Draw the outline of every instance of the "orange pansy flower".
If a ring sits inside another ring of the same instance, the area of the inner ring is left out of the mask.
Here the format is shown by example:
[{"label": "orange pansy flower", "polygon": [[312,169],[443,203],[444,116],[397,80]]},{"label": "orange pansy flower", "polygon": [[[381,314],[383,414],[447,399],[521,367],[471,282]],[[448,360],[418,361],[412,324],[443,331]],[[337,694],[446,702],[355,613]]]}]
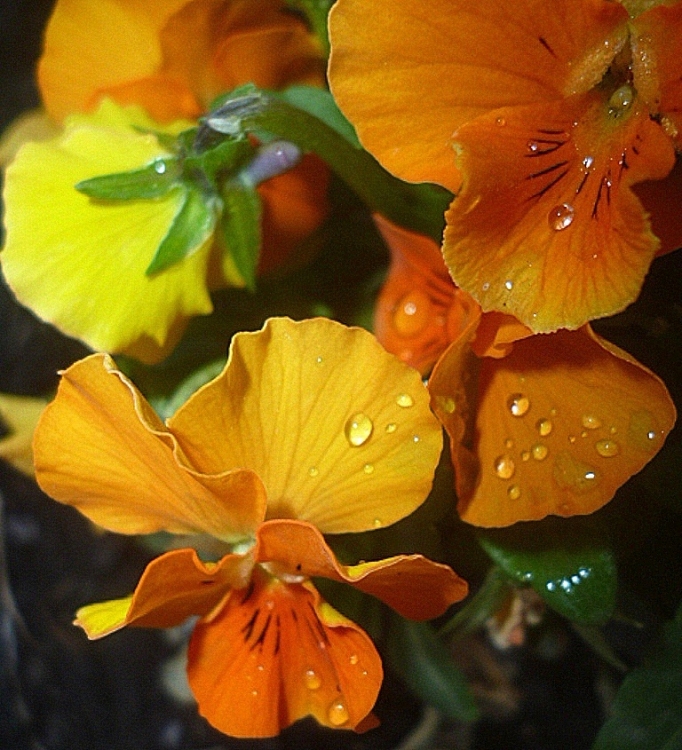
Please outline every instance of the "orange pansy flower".
[{"label": "orange pansy flower", "polygon": [[432,619],[466,595],[467,585],[448,567],[415,554],[346,566],[338,562],[321,533],[357,532],[391,524],[419,507],[428,492],[442,445],[441,429],[429,408],[429,397],[417,373],[384,351],[370,334],[322,318],[300,322],[274,318],[260,331],[235,336],[224,372],[197,392],[164,424],[107,355],[91,355],[65,371],[56,397],[43,416],[35,437],[36,475],[41,487],[55,499],[74,506],[103,528],[122,533],[147,533],[161,529],[177,534],[206,534],[224,554],[214,561],[202,561],[193,548],[175,549],[150,562],[132,596],[80,608],[76,622],[94,639],[126,626],[168,627],[199,615],[189,646],[188,676],[202,714],[221,731],[235,736],[268,737],[307,714],[329,727],[366,728],[382,679],[381,661],[368,635],[322,600],[309,578],[319,576],[346,583],[381,599],[406,617]]},{"label": "orange pansy flower", "polygon": [[[608,0],[523,0],[512,5],[502,0],[406,2],[339,0],[331,15],[330,84],[337,101],[357,129],[362,142],[389,169],[406,180],[439,182],[458,194],[446,216],[443,256],[455,282],[481,304],[483,310],[511,313],[536,333],[579,327],[587,321],[619,311],[636,298],[648,268],[660,245],[640,200],[631,189],[637,183],[664,179],[672,171],[680,144],[682,3],[616,3]],[[680,245],[682,233],[664,237],[666,245]],[[665,201],[679,206],[679,189]]]},{"label": "orange pansy flower", "polygon": [[460,517],[472,524],[489,527],[509,525],[521,520],[538,520],[550,514],[565,516],[592,513],[611,499],[618,487],[647,463],[659,449],[675,421],[675,409],[663,383],[637,361],[584,326],[577,330],[535,335],[509,315],[482,312],[476,302],[451,282],[448,294],[446,269],[434,241],[379,220],[379,225],[392,251],[392,264],[377,306],[376,328],[378,339],[390,350],[426,374],[435,363],[428,383],[434,409],[450,436]]}]

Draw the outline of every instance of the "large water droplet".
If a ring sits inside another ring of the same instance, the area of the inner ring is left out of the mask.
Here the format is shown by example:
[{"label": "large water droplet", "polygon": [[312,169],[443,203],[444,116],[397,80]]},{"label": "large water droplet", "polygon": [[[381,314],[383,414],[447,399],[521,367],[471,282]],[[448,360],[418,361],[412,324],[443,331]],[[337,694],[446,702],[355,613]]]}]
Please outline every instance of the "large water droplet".
[{"label": "large water droplet", "polygon": [[334,726],[341,726],[347,722],[349,718],[349,713],[343,701],[339,699],[331,704],[328,711],[328,718],[330,723]]},{"label": "large water droplet", "polygon": [[405,393],[401,393],[396,399],[396,404],[403,408],[407,408],[412,407],[414,403],[413,398],[409,394]]},{"label": "large water droplet", "polygon": [[544,460],[548,456],[549,451],[546,445],[539,443],[533,446],[531,450],[534,459],[540,461]]},{"label": "large water droplet", "polygon": [[560,488],[569,490],[577,494],[581,494],[592,491],[597,485],[600,479],[600,475],[595,468],[581,461],[567,451],[561,451],[555,458],[553,468],[553,476],[555,481]]},{"label": "large water droplet", "polygon": [[553,427],[553,423],[548,419],[539,419],[536,424],[536,428],[541,437],[547,437],[552,431]]},{"label": "large water droplet", "polygon": [[509,455],[505,454],[495,459],[494,466],[495,474],[500,478],[505,480],[511,478],[515,472],[515,465],[513,460]]},{"label": "large water droplet", "polygon": [[595,448],[599,455],[603,457],[613,457],[619,454],[620,450],[620,446],[616,441],[607,439],[596,441]]},{"label": "large water droplet", "polygon": [[575,215],[575,209],[569,204],[563,203],[557,205],[551,209],[548,215],[548,223],[551,229],[558,231],[566,230],[573,222]]},{"label": "large water droplet", "polygon": [[304,676],[304,681],[307,688],[311,690],[316,690],[320,688],[322,681],[320,677],[314,669],[310,668],[305,671]]},{"label": "large water droplet", "polygon": [[358,447],[367,442],[371,435],[373,430],[373,424],[370,418],[362,412],[358,412],[347,420],[345,427],[345,434],[347,439],[351,446]]},{"label": "large water droplet", "polygon": [[628,84],[624,84],[614,91],[609,100],[608,105],[608,112],[612,117],[619,118],[631,108],[634,101],[635,96],[633,88]]},{"label": "large water droplet", "polygon": [[402,297],[398,303],[393,314],[393,324],[398,334],[407,337],[414,336],[420,333],[429,323],[432,312],[432,304],[427,294],[419,290],[413,290]]},{"label": "large water droplet", "polygon": [[507,400],[507,406],[512,415],[516,417],[522,417],[527,413],[530,407],[530,402],[528,398],[522,394],[516,393],[510,396]]},{"label": "large water droplet", "polygon": [[591,430],[598,429],[602,424],[601,420],[593,414],[584,414],[581,420],[582,426],[586,428]]}]

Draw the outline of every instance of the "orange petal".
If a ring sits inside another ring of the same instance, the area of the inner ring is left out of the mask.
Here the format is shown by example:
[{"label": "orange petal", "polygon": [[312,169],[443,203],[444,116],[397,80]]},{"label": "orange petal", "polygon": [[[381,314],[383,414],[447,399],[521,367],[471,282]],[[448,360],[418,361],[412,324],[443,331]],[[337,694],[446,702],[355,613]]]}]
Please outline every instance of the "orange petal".
[{"label": "orange petal", "polygon": [[560,99],[566,94],[588,90],[600,81],[614,56],[625,42],[627,13],[620,4],[595,0],[555,0],[551,3],[520,0],[511,7],[501,0],[452,0],[446,3],[425,4],[420,0],[401,0],[400,4],[386,0],[338,0],[330,16],[331,55],[329,73],[330,85],[338,104],[357,129],[361,141],[389,170],[406,180],[439,182],[457,193],[459,178],[452,157],[450,142],[452,132],[469,120],[497,108]]},{"label": "orange petal", "polygon": [[298,518],[316,524],[325,534],[359,531],[393,523],[418,507],[428,494],[441,448],[441,428],[429,409],[428,396],[418,373],[387,353],[370,333],[321,318],[295,322],[285,318],[270,319],[260,332],[236,334],[226,368],[220,376],[195,394],[168,422],[192,464],[207,474],[244,467],[258,473],[268,492],[267,518]]},{"label": "orange petal", "polygon": [[391,262],[387,278],[377,300],[374,317],[374,328],[376,336],[386,349],[426,375],[449,342],[458,336],[468,317],[470,305],[475,304],[455,287],[446,268],[438,245],[431,239],[393,224],[376,214],[374,220],[391,252]]},{"label": "orange petal", "polygon": [[164,628],[176,626],[191,616],[207,616],[229,593],[233,588],[244,588],[248,583],[253,563],[250,558],[238,555],[227,555],[216,563],[203,563],[193,549],[179,549],[168,552],[149,563],[131,597],[85,606],[78,611],[75,623],[83,628],[91,639],[105,636],[127,625],[146,627]]},{"label": "orange petal", "polygon": [[635,87],[647,102],[652,115],[661,117],[662,126],[674,141],[677,149],[682,148],[682,56],[680,52],[682,45],[682,5],[676,3],[669,6],[659,5],[640,15],[631,22],[632,64]]},{"label": "orange petal", "polygon": [[226,734],[239,737],[271,737],[303,716],[312,715],[323,725],[338,728],[355,728],[367,717],[376,699],[383,675],[380,659],[370,639],[360,628],[323,603],[312,584],[288,584],[254,575],[253,586],[244,593],[236,592],[214,618],[198,622],[191,640],[188,657],[189,681],[202,713],[212,725]]},{"label": "orange petal", "polygon": [[37,483],[53,498],[77,508],[94,522],[112,531],[131,534],[150,533],[161,529],[176,533],[206,532],[221,539],[239,539],[252,534],[263,515],[265,502],[264,490],[257,476],[245,469],[214,476],[204,476],[185,467],[173,437],[130,381],[117,370],[113,361],[107,355],[93,355],[78,362],[64,372],[56,398],[46,409],[37,427],[34,444]]},{"label": "orange petal", "polygon": [[259,562],[272,562],[273,572],[295,576],[322,577],[350,584],[356,588],[380,599],[405,617],[416,620],[426,620],[439,616],[452,604],[464,598],[468,592],[468,584],[447,566],[429,560],[420,555],[403,555],[352,566],[341,565],[316,528],[308,523],[290,520],[266,521],[259,529],[256,557]]},{"label": "orange petal", "polygon": [[187,0],[159,0],[141,5],[133,0],[102,0],[96,3],[85,0],[58,0],[46,29],[43,55],[38,66],[38,77],[41,93],[47,110],[55,118],[61,120],[71,112],[89,110],[97,104],[96,95],[110,87],[147,76],[154,72],[161,63],[162,53],[159,41],[159,32],[170,16],[187,3]]},{"label": "orange petal", "polygon": [[512,350],[514,342],[533,335],[532,331],[512,316],[496,312],[489,312],[482,315],[472,346],[473,351],[480,357],[484,356],[498,358],[504,357]]},{"label": "orange petal", "polygon": [[585,327],[578,331],[530,337],[516,343],[510,355],[503,359],[481,359],[476,395],[463,394],[464,386],[458,381],[463,353],[452,346],[435,369],[430,384],[436,409],[450,433],[452,420],[441,406],[447,398],[471,410],[464,447],[458,451],[452,439],[461,517],[472,524],[489,527],[509,525],[521,520],[538,520],[549,514],[565,516],[591,513],[605,504],[631,475],[642,469],[661,447],[675,420],[675,409],[662,381],[632,358]]},{"label": "orange petal", "polygon": [[674,152],[669,138],[636,98],[631,109],[617,116],[609,115],[609,104],[600,92],[551,104],[501,110],[465,125],[455,135],[460,167],[466,177],[463,188],[448,212],[443,253],[455,281],[481,304],[484,309],[510,313],[535,332],[549,332],[561,327],[576,328],[588,320],[620,311],[636,297],[658,245],[641,206],[629,187],[636,182],[665,177],[674,165]]},{"label": "orange petal", "polygon": [[682,212],[679,207],[682,203],[682,159],[677,157],[674,168],[666,178],[658,181],[647,181],[634,186],[633,191],[641,201],[645,209],[650,216],[652,231],[660,239],[660,246],[657,255],[662,255],[682,247]]}]

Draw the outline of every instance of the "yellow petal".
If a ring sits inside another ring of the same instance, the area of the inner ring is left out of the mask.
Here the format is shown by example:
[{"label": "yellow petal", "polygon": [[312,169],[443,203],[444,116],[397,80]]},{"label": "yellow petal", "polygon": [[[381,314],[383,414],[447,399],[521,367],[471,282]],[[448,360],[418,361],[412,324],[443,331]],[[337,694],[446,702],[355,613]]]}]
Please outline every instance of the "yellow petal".
[{"label": "yellow petal", "polygon": [[131,595],[123,598],[84,606],[78,610],[74,624],[82,628],[90,639],[102,637],[122,628],[127,624],[127,617],[133,597]]},{"label": "yellow petal", "polygon": [[37,480],[46,493],[59,501],[74,506],[94,522],[112,531],[131,534],[148,533],[161,530],[177,533],[205,532],[222,539],[238,539],[251,535],[263,516],[265,502],[264,491],[258,477],[248,470],[238,470],[217,476],[205,477],[183,467],[178,458],[174,439],[133,385],[118,371],[108,355],[92,355],[69,368],[63,375],[56,398],[46,409],[36,431],[34,446]]},{"label": "yellow petal", "polygon": [[255,471],[266,485],[269,518],[296,518],[316,524],[325,534],[359,531],[390,524],[409,514],[423,502],[430,488],[441,447],[441,432],[428,407],[428,397],[418,373],[386,352],[370,334],[322,318],[296,322],[285,318],[269,320],[261,332],[236,335],[224,373],[194,395],[168,423],[195,467],[209,474],[241,466]]},{"label": "yellow petal", "polygon": [[32,476],[34,472],[32,445],[33,433],[39,418],[46,406],[46,401],[42,399],[5,394],[0,394],[0,416],[8,430],[8,434],[0,438],[0,458],[8,461],[27,475]]},{"label": "yellow petal", "polygon": [[[155,159],[166,155],[154,136],[141,134],[121,122],[127,113],[107,102],[95,117],[75,116],[57,139],[25,145],[7,170],[5,188],[6,245],[0,257],[6,279],[20,301],[44,319],[99,350],[122,351],[146,336],[162,347],[175,323],[192,315],[209,313],[212,308],[205,281],[210,241],[164,272],[148,278],[144,273],[181,204],[183,192],[178,188],[158,200],[111,202],[95,202],[74,189],[74,184],[86,178],[140,168]],[[140,124],[139,111],[129,113],[128,122]]]}]

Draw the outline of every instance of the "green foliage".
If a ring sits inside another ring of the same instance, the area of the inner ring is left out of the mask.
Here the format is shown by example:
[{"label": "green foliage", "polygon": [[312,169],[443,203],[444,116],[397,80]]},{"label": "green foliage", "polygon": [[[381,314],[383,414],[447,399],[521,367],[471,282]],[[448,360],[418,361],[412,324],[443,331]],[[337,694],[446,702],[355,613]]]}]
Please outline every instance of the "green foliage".
[{"label": "green foliage", "polygon": [[230,253],[237,269],[249,290],[254,291],[256,284],[256,273],[261,243],[261,199],[256,189],[247,179],[236,179],[226,184],[222,193],[224,207],[222,216],[221,225],[226,251]]},{"label": "green foliage", "polygon": [[95,177],[81,181],[75,185],[76,189],[92,199],[103,201],[120,201],[153,199],[163,197],[172,189],[178,185],[180,173],[178,162],[173,158],[155,160],[141,169]]}]

